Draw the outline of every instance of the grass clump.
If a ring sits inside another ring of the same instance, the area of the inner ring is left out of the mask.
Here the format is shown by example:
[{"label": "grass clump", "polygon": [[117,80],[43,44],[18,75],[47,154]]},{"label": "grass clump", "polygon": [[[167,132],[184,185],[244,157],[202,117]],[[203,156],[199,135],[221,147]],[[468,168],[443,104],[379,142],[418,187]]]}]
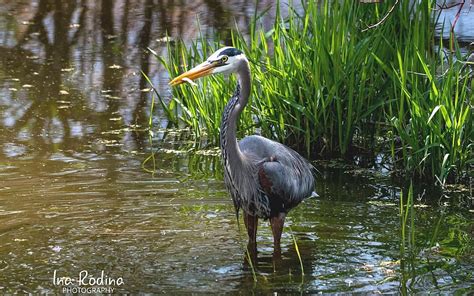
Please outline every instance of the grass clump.
[{"label": "grass clump", "polygon": [[[375,154],[381,151],[391,155],[396,168],[412,177],[436,179],[441,183],[462,181],[472,164],[473,129],[472,125],[473,81],[469,68],[460,62],[463,58],[458,48],[454,54],[445,55],[441,44],[436,51],[434,33],[436,12],[433,8],[434,1],[400,1],[382,24],[368,30],[363,30],[380,20],[391,7],[391,3],[365,5],[358,2],[325,1],[304,3],[300,14],[290,8],[289,15],[284,19],[277,6],[275,21],[271,30],[265,32],[259,24],[259,17],[255,15],[248,36],[236,31],[232,31],[232,45],[243,50],[252,64],[253,85],[251,102],[240,118],[240,136],[252,133],[257,126],[263,135],[284,143],[310,156],[335,157],[348,157],[362,151]],[[175,88],[171,102],[162,104],[171,122],[191,127],[197,136],[205,138],[205,144],[217,145],[222,108],[232,93],[235,81],[227,81],[222,77],[212,77],[201,82],[197,88],[187,86]],[[222,45],[202,36],[188,48],[180,41],[168,44],[168,59],[159,58],[172,77],[204,60],[207,56]],[[390,145],[381,148],[379,138],[388,138]]]}]

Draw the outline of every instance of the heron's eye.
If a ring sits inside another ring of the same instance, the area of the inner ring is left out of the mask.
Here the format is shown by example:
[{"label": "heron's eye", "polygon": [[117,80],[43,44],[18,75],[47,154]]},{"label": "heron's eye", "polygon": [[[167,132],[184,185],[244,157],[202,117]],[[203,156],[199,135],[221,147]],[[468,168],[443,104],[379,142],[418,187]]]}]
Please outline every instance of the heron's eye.
[{"label": "heron's eye", "polygon": [[221,58],[221,62],[224,63],[228,61],[228,56],[224,56]]}]

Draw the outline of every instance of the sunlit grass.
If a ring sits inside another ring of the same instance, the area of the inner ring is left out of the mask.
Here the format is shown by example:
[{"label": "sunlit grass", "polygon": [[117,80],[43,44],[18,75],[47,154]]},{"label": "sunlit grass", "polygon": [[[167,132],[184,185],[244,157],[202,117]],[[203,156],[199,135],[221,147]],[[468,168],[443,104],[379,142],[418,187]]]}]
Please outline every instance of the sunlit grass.
[{"label": "sunlit grass", "polygon": [[[364,32],[368,25],[375,23],[390,9],[391,3],[365,5],[358,2],[323,1],[318,4],[311,1],[304,5],[304,14],[290,10],[288,17],[283,18],[278,9],[272,30],[262,31],[257,15],[250,25],[250,33],[244,35],[237,31],[232,32],[232,45],[243,50],[251,63],[253,82],[251,102],[240,118],[240,136],[252,134],[258,126],[263,135],[287,144],[307,155],[320,157],[349,156],[360,150],[373,153],[381,146],[376,139],[389,137],[391,145],[383,147],[383,152],[391,155],[396,168],[411,177],[431,178],[441,184],[462,181],[473,164],[472,152],[473,140],[472,111],[474,83],[462,61],[463,57],[458,50],[453,54],[445,54],[441,49],[435,50],[433,1],[401,1],[383,24]],[[189,126],[198,138],[204,138],[207,145],[217,145],[221,113],[235,86],[235,80],[217,76],[201,80],[197,87],[186,85],[175,88],[170,102],[160,100],[171,124]],[[158,57],[172,77],[203,61],[215,50],[223,45],[202,36],[188,47],[181,41],[168,42],[168,58]]]}]

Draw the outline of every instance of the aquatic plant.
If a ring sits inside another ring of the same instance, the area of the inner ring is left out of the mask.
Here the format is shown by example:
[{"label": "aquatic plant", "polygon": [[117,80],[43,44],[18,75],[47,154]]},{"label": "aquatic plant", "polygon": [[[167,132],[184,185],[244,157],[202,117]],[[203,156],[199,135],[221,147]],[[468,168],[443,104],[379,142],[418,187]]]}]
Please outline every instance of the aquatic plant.
[{"label": "aquatic plant", "polygon": [[[367,29],[392,8],[390,3],[366,5],[357,2],[324,1],[304,3],[300,14],[290,8],[288,16],[283,18],[277,5],[275,21],[270,31],[263,31],[258,14],[254,17],[247,36],[236,30],[231,31],[232,45],[242,49],[251,62],[254,85],[250,108],[242,114],[240,136],[253,132],[257,127],[263,135],[275,139],[309,155],[323,157],[343,156],[348,157],[359,151],[374,153],[378,150],[391,155],[397,169],[410,176],[435,179],[442,185],[447,181],[459,183],[473,163],[472,154],[473,138],[472,117],[473,81],[458,49],[454,54],[444,54],[442,44],[435,50],[435,12],[432,1],[424,0],[416,2],[400,1],[380,25]],[[224,77],[213,77],[199,83],[197,87],[176,87],[169,103],[160,97],[161,104],[172,124],[189,126],[199,138],[204,138],[206,145],[217,145],[221,112],[226,102],[222,95],[231,93],[234,82],[226,83]],[[188,47],[183,41],[168,42],[168,58],[158,57],[172,77],[196,64],[221,45],[202,36]],[[391,145],[383,147],[378,138],[388,138]]]},{"label": "aquatic plant", "polygon": [[[434,269],[434,266],[443,266],[444,270],[449,270],[453,264],[446,264],[447,258],[449,257],[455,260],[463,261],[467,258],[472,258],[472,237],[469,232],[473,225],[471,221],[458,212],[448,213],[446,208],[440,207],[440,215],[436,218],[435,223],[427,228],[417,229],[417,223],[423,215],[423,204],[419,203],[423,195],[415,197],[413,182],[409,184],[408,190],[402,190],[400,194],[399,204],[400,232],[400,255],[399,259],[400,267],[400,291],[404,296],[417,291],[417,286],[424,276],[424,271]],[[453,276],[453,280],[464,280],[464,275],[459,279]],[[466,279],[472,278],[472,274],[465,274]],[[417,212],[416,208],[420,208]],[[440,227],[443,223],[444,227]]]}]

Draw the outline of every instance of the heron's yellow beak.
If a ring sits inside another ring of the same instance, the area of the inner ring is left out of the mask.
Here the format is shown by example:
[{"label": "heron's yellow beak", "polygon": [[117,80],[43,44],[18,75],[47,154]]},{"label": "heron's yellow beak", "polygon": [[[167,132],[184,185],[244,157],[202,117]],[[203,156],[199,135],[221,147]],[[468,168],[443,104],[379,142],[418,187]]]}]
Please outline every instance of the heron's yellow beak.
[{"label": "heron's yellow beak", "polygon": [[180,75],[169,82],[169,85],[174,86],[187,82],[187,80],[192,80],[212,74],[213,70],[217,65],[217,63],[213,62],[209,62],[207,61],[203,63]]}]

